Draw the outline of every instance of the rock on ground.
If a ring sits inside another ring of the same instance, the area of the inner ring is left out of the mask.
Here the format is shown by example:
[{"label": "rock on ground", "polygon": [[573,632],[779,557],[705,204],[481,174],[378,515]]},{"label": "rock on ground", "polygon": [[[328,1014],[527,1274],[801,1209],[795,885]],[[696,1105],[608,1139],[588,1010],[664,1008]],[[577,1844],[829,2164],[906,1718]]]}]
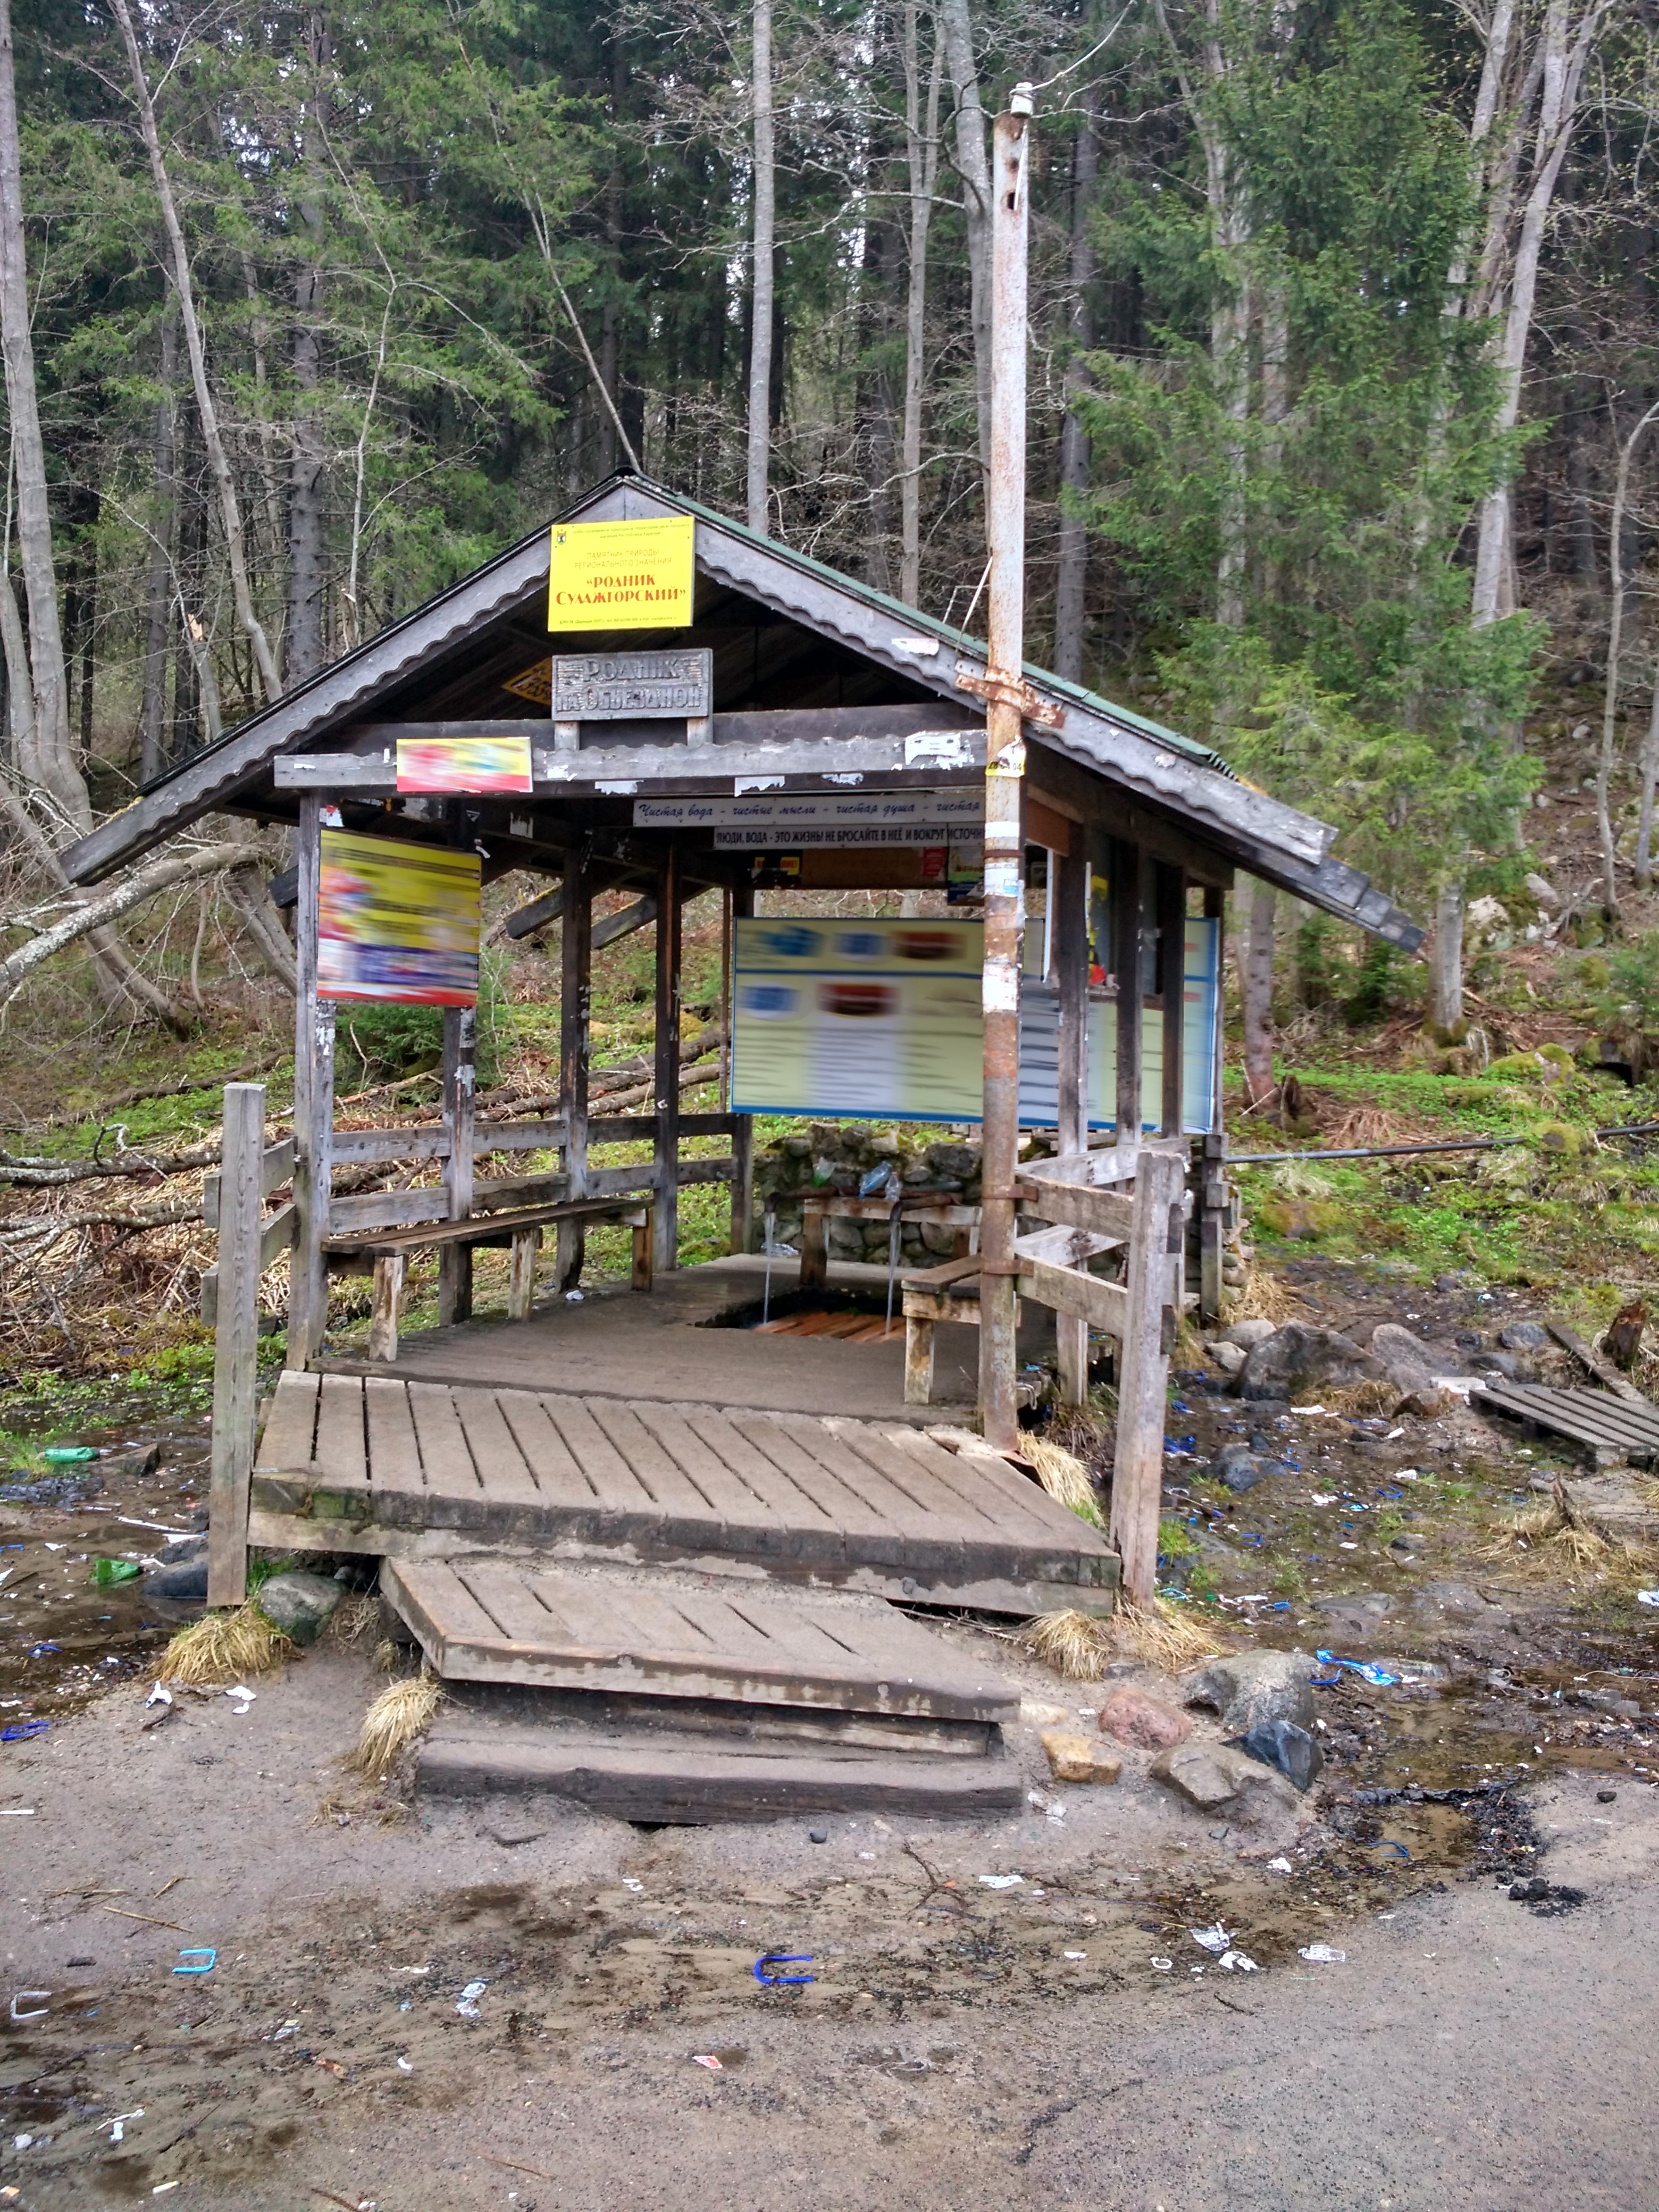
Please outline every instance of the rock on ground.
[{"label": "rock on ground", "polygon": [[1285,1775],[1298,1792],[1305,1792],[1323,1769],[1323,1757],[1316,1738],[1291,1721],[1279,1720],[1251,1729],[1237,1746],[1245,1754]]},{"label": "rock on ground", "polygon": [[1402,1325],[1383,1322],[1373,1330],[1370,1343],[1370,1355],[1381,1364],[1391,1385],[1401,1393],[1400,1408],[1430,1419],[1446,1410],[1447,1396],[1436,1380],[1434,1371],[1435,1355],[1429,1347]]},{"label": "rock on ground", "polygon": [[1173,1748],[1186,1741],[1192,1733],[1192,1722],[1184,1715],[1130,1683],[1115,1687],[1101,1710],[1100,1729],[1124,1744],[1145,1750],[1161,1751]]},{"label": "rock on ground", "polygon": [[1211,1662],[1188,1688],[1185,1704],[1216,1710],[1227,1733],[1241,1736],[1258,1726],[1285,1719],[1306,1729],[1315,1718],[1315,1700],[1309,1678],[1316,1668],[1305,1653],[1261,1649],[1227,1655]]},{"label": "rock on ground", "polygon": [[1091,1784],[1116,1784],[1121,1771],[1121,1762],[1091,1737],[1068,1732],[1048,1729],[1039,1737],[1048,1758],[1053,1779],[1062,1782]]},{"label": "rock on ground", "polygon": [[273,1576],[258,1591],[258,1607],[274,1625],[301,1648],[316,1642],[345,1592],[337,1581],[306,1571],[289,1571]]},{"label": "rock on ground", "polygon": [[1352,1340],[1340,1333],[1292,1321],[1250,1348],[1237,1388],[1243,1399],[1285,1399],[1328,1385],[1340,1389],[1383,1376],[1384,1368]]},{"label": "rock on ground", "polygon": [[1148,1769],[1152,1778],[1168,1786],[1203,1813],[1224,1811],[1244,1819],[1276,1817],[1296,1805],[1295,1791],[1283,1776],[1240,1751],[1224,1746],[1189,1742],[1163,1753]]},{"label": "rock on ground", "polygon": [[1219,1340],[1227,1345],[1241,1348],[1247,1352],[1276,1334],[1278,1325],[1264,1318],[1252,1318],[1236,1322],[1226,1329]]}]

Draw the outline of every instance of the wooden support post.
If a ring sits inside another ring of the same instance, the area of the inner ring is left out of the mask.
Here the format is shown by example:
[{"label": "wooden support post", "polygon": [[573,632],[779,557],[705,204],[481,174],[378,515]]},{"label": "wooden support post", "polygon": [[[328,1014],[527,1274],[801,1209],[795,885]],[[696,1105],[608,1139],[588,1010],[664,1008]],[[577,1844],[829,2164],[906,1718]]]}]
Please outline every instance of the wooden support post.
[{"label": "wooden support post", "polygon": [[213,1410],[209,1505],[209,1604],[216,1607],[238,1605],[245,1599],[248,1516],[257,1413],[258,1299],[260,1270],[265,1091],[261,1084],[231,1084],[225,1087],[220,1194]]},{"label": "wooden support post", "polygon": [[803,1291],[823,1289],[827,1283],[828,1259],[828,1219],[822,1212],[804,1212],[799,1246],[799,1287]]},{"label": "wooden support post", "polygon": [[507,1310],[509,1320],[520,1321],[530,1319],[532,1309],[537,1260],[543,1239],[540,1226],[532,1226],[514,1231],[512,1240]]},{"label": "wooden support post", "polygon": [[1112,917],[1112,960],[1118,991],[1116,1014],[1116,1139],[1118,1146],[1138,1147],[1142,1132],[1142,1045],[1146,893],[1152,862],[1138,848],[1115,840],[1112,847],[1109,890]]},{"label": "wooden support post", "polygon": [[[447,1219],[459,1220],[470,1217],[473,1200],[477,1021],[477,1007],[452,1007],[443,1010],[442,1118],[451,1149],[442,1166]],[[472,1305],[473,1255],[471,1247],[451,1243],[441,1247],[439,1310],[441,1323],[450,1324],[469,1319]]]},{"label": "wooden support post", "polygon": [[[564,1165],[568,1180],[567,1196],[574,1200],[586,1195],[592,941],[591,840],[585,836],[570,847],[566,863],[561,953],[560,1066],[560,1110],[565,1124]],[[585,1257],[585,1230],[580,1219],[558,1224],[556,1266],[556,1284],[561,1294],[578,1285]]]},{"label": "wooden support post", "polygon": [[1218,1002],[1212,1069],[1209,1128],[1202,1140],[1198,1194],[1200,1251],[1200,1316],[1206,1324],[1219,1322],[1223,1313],[1224,1243],[1228,1204],[1225,1164],[1226,1142],[1222,1117],[1223,1025],[1219,1000],[1224,918],[1224,893],[1210,887],[1204,893],[1205,915],[1216,923],[1215,966]]},{"label": "wooden support post", "polygon": [[1183,1130],[1186,878],[1179,866],[1158,863],[1156,876],[1157,921],[1162,1003],[1162,1103],[1160,1128],[1164,1136],[1178,1138]]},{"label": "wooden support post", "polygon": [[374,1361],[394,1362],[398,1355],[400,1310],[406,1264],[404,1254],[379,1255],[374,1261],[372,1309],[368,1357]]},{"label": "wooden support post", "polygon": [[932,1404],[935,1369],[935,1322],[921,1316],[906,1315],[905,1324],[904,1403],[915,1407]]},{"label": "wooden support post", "polygon": [[671,841],[658,872],[655,895],[658,909],[655,1005],[654,1082],[656,1124],[655,1142],[654,1270],[663,1275],[677,1265],[678,1234],[680,1004],[683,911],[678,851]]},{"label": "wooden support post", "polygon": [[1167,1150],[1141,1150],[1137,1161],[1133,1231],[1127,1276],[1127,1317],[1120,1351],[1111,1518],[1113,1540],[1121,1555],[1123,1592],[1131,1605],[1146,1613],[1153,1608],[1165,1425],[1168,1361],[1176,1340],[1177,1311],[1171,1301],[1174,1282],[1172,1261],[1183,1249],[1183,1163]]},{"label": "wooden support post", "polygon": [[[1061,1155],[1086,1151],[1088,1126],[1088,910],[1091,871],[1087,856],[1061,855],[1054,860],[1050,889],[1052,933],[1059,1001],[1058,1067],[1058,1145]],[[1088,1389],[1088,1322],[1079,1316],[1055,1313],[1060,1395],[1062,1403],[1079,1406],[1086,1401]]]},{"label": "wooden support post", "polygon": [[295,1151],[294,1177],[296,1234],[291,1257],[286,1364],[302,1370],[322,1347],[327,1316],[327,1272],[324,1249],[331,1194],[331,1147],[334,1084],[335,1005],[317,994],[321,796],[302,794],[296,837],[295,1139]]},{"label": "wooden support post", "polygon": [[[731,1139],[733,1166],[731,1200],[730,1250],[733,1253],[748,1253],[753,1243],[753,1116],[736,1115]],[[725,973],[723,1084],[720,1103],[723,1113],[731,1109],[735,1024],[735,950],[737,922],[753,916],[755,895],[752,884],[740,884],[726,893],[727,957]]]},{"label": "wooden support post", "polygon": [[647,1206],[642,1218],[635,1220],[632,1231],[632,1265],[631,1286],[635,1291],[649,1293],[653,1285],[653,1208]]}]

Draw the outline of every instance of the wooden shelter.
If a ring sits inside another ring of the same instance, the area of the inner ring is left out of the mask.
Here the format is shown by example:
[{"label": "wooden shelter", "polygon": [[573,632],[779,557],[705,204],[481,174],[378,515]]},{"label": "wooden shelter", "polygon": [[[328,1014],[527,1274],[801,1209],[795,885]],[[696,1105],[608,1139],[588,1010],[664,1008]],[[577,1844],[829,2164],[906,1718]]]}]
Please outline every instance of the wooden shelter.
[{"label": "wooden shelter", "polygon": [[[408,1249],[441,1249],[444,1321],[466,1322],[474,1243],[513,1241],[514,1313],[530,1313],[540,1232],[558,1226],[560,1285],[574,1279],[586,1219],[634,1220],[636,1284],[665,1295],[676,1262],[678,1194],[691,1180],[730,1182],[733,1252],[751,1247],[750,1117],[681,1115],[680,916],[688,897],[717,886],[731,918],[752,913],[757,882],[787,884],[803,911],[826,889],[921,889],[926,864],[917,846],[874,842],[744,851],[693,818],[653,824],[641,802],[780,794],[984,793],[988,702],[1014,701],[1024,729],[1018,841],[1047,869],[1048,960],[1024,987],[1053,1001],[1055,1157],[998,1195],[1026,1215],[1005,1273],[1054,1315],[1065,1388],[1082,1392],[1090,1323],[1118,1339],[1121,1395],[1114,1531],[1144,1589],[1154,1554],[1166,1360],[1182,1295],[1186,1213],[1194,1214],[1199,1302],[1218,1310],[1226,1201],[1217,1056],[1200,1087],[1209,1110],[1183,1116],[1182,944],[1194,906],[1217,921],[1237,868],[1409,950],[1421,933],[1334,851],[1330,828],[1243,783],[1206,747],[1032,666],[1014,687],[994,676],[980,641],[636,474],[618,474],[573,505],[564,523],[690,518],[695,532],[695,593],[689,628],[548,636],[549,532],[538,532],[168,774],[66,856],[71,879],[92,884],[215,812],[294,825],[295,869],[272,889],[294,908],[300,981],[294,1139],[264,1156],[258,1103],[228,1101],[222,1221],[243,1224],[227,1255],[241,1321],[228,1321],[222,1268],[220,1327],[246,1329],[260,1259],[292,1238],[288,1371],[252,1470],[251,1401],[226,1400],[226,1480],[244,1521],[216,1553],[216,1597],[240,1591],[241,1540],[340,1545],[418,1560],[509,1539],[615,1558],[623,1527],[629,1558],[744,1559],[838,1589],[1024,1610],[1109,1585],[1109,1547],[957,1426],[945,1435],[896,1403],[882,1431],[778,1407],[644,1412],[617,1395],[551,1397],[522,1364],[493,1372],[484,1336],[462,1388],[429,1364],[321,1374],[329,1266],[374,1265],[381,1352],[395,1346],[395,1303]],[[362,835],[480,853],[485,879],[528,870],[549,886],[507,922],[514,936],[562,915],[562,1061],[556,1111],[480,1121],[475,1107],[472,1011],[446,1012],[441,1117],[421,1128],[336,1129],[332,1002],[317,993],[319,836],[325,819]],[[647,1115],[589,1115],[588,984],[595,938],[649,920],[657,930],[654,1109]],[[534,784],[529,793],[399,794],[398,740],[507,735],[529,738]],[[1091,1006],[1115,1028],[1116,1101],[1089,1103],[1085,1061]],[[513,1635],[444,1583],[457,1618],[431,1633],[474,1654]],[[917,1293],[946,1320],[966,1311],[972,1256]],[[344,1166],[427,1174],[411,1188],[336,1191]],[[652,1157],[632,1168],[590,1165],[594,1144],[647,1138]],[[1143,1110],[1143,1047],[1162,1048],[1158,1110]],[[478,1171],[550,1152],[557,1164],[528,1176]],[[1012,1400],[1012,1332],[986,1346]],[[292,1211],[265,1223],[260,1205],[292,1173]],[[723,1158],[681,1158],[690,1135],[727,1139]],[[598,894],[635,893],[627,912],[593,924]],[[231,1431],[250,1435],[240,1473]]]}]

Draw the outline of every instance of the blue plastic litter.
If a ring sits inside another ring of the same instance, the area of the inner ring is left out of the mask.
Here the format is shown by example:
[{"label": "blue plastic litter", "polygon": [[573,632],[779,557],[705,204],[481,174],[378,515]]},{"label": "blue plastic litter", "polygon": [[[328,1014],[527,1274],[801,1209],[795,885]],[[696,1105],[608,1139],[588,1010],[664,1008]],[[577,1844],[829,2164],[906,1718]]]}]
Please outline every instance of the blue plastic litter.
[{"label": "blue plastic litter", "polygon": [[1402,1859],[1410,1860],[1411,1855],[1407,1847],[1392,1839],[1379,1839],[1367,1847],[1393,1852]]},{"label": "blue plastic litter", "polygon": [[179,1964],[171,1971],[176,1975],[198,1975],[210,1972],[216,1962],[216,1948],[210,1947],[197,1947],[180,1950],[179,1956],[181,1961],[191,1960],[205,1960],[204,1964],[193,1965]]},{"label": "blue plastic litter", "polygon": [[62,1648],[57,1642],[45,1642],[31,1648],[28,1656],[33,1658],[61,1652]]},{"label": "blue plastic litter", "polygon": [[0,1730],[0,1742],[14,1741],[34,1736],[46,1731],[52,1724],[43,1718],[15,1724]]},{"label": "blue plastic litter", "polygon": [[[1317,1650],[1316,1656],[1319,1662],[1325,1665],[1356,1672],[1364,1680],[1375,1686],[1389,1686],[1397,1683],[1401,1678],[1388,1672],[1374,1662],[1361,1662],[1340,1658],[1324,1650]],[[1339,1677],[1328,1678],[1334,1681]],[[1312,1678],[1316,1681],[1322,1678]]]},{"label": "blue plastic litter", "polygon": [[766,1969],[786,1963],[812,1963],[812,1954],[782,1954],[768,1953],[757,1959],[753,1968],[754,1978],[763,1985],[771,1987],[799,1985],[811,1983],[817,1978],[813,1976],[787,1977],[769,1972]]}]

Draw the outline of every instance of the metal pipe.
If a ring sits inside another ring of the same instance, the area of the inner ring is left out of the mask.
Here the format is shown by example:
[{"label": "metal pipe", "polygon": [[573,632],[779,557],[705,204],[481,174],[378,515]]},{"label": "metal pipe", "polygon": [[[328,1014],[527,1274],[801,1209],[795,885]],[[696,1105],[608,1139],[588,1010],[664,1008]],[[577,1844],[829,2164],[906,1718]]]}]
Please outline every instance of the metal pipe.
[{"label": "metal pipe", "polygon": [[[1495,1139],[1438,1141],[1364,1148],[1326,1150],[1251,1155],[1229,1155],[1224,1164],[1230,1167],[1301,1160],[1354,1159],[1493,1149],[1527,1145],[1537,1141],[1533,1134]],[[1596,1139],[1659,1133],[1659,1121],[1595,1130]]]},{"label": "metal pipe", "polygon": [[1018,1135],[1018,1012],[1024,920],[1024,751],[1021,700],[1023,665],[1030,94],[1023,86],[994,125],[993,157],[991,429],[987,517],[989,568],[984,955],[982,976],[983,1057],[980,1407],[984,1436],[999,1449],[1013,1449],[1018,1438],[1014,1192]]}]

